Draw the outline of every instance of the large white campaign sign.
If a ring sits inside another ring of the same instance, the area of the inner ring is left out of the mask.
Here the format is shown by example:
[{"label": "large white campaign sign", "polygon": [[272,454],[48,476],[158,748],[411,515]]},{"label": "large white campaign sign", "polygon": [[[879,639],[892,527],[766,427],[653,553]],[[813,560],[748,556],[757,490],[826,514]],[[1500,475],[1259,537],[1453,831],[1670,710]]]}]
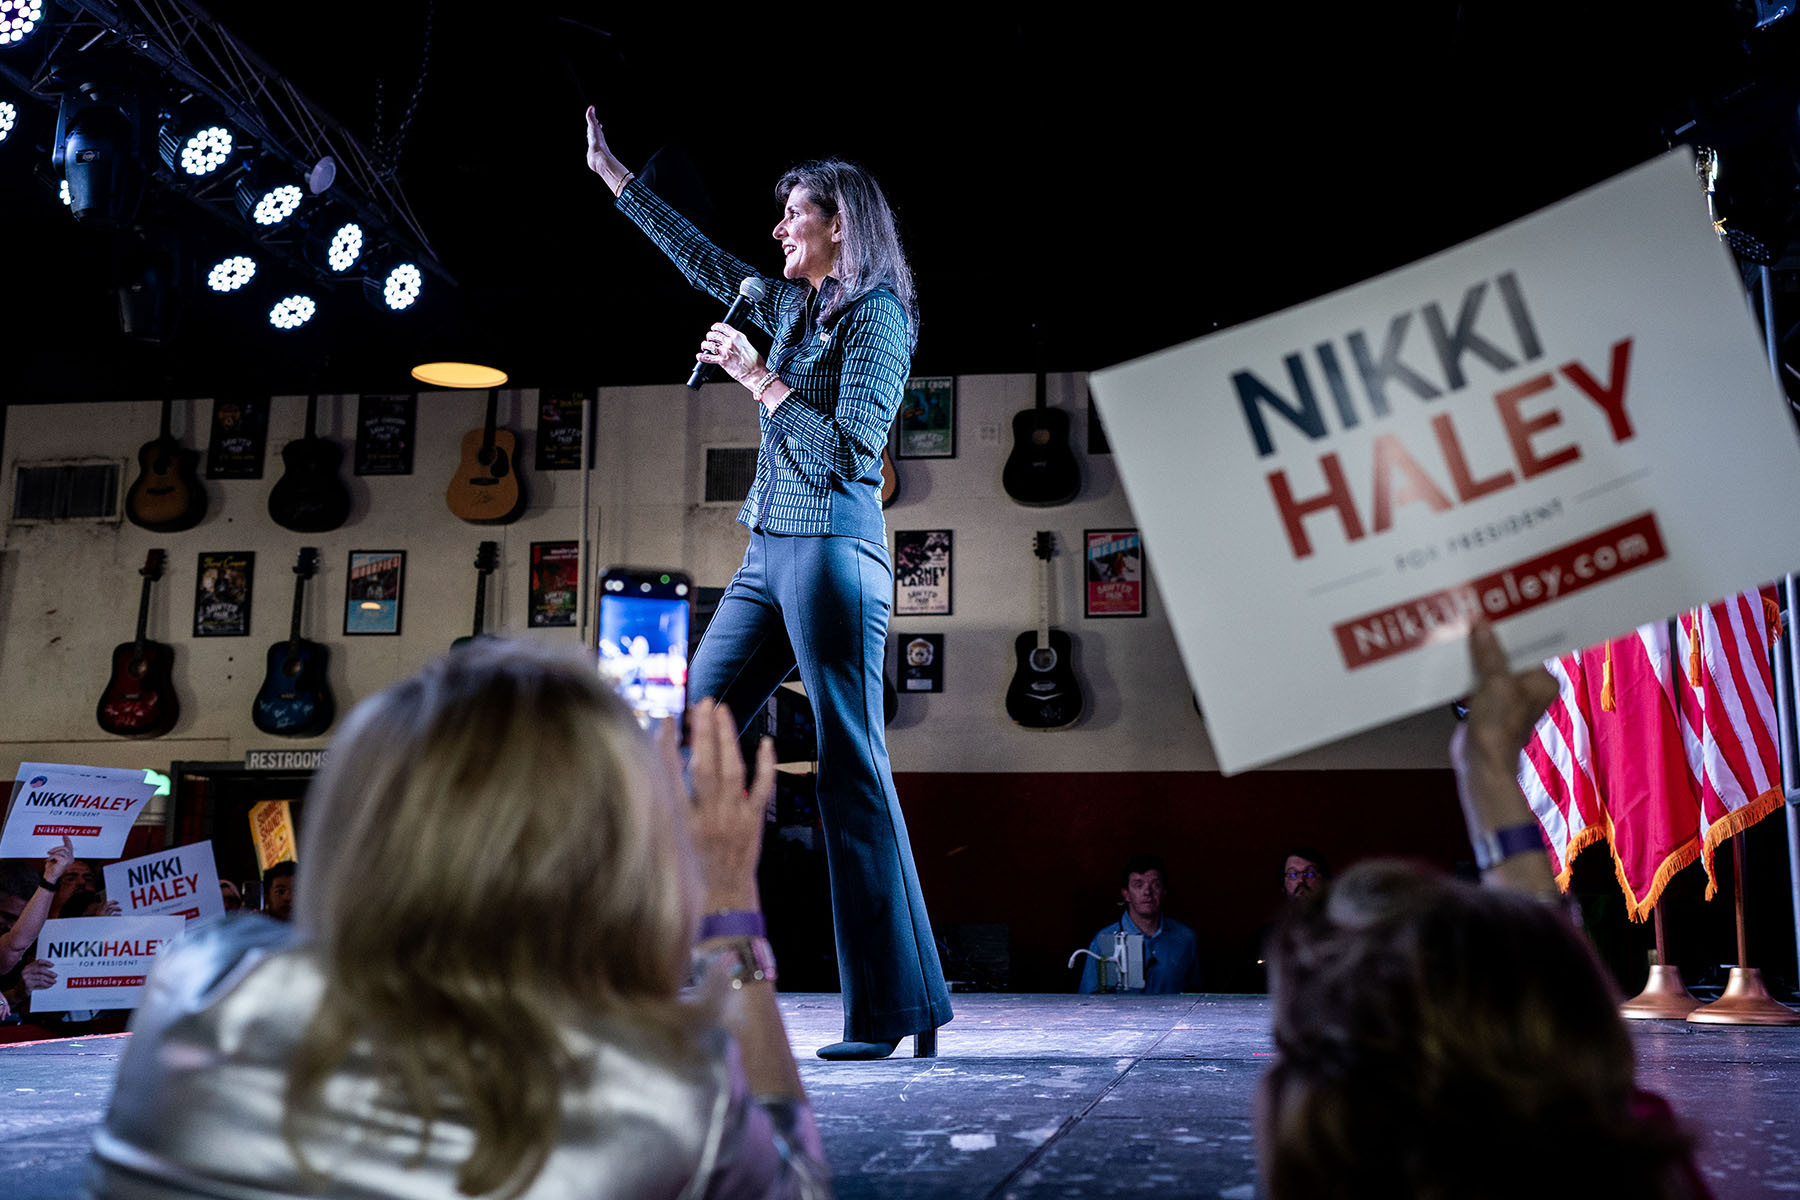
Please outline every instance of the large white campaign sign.
[{"label": "large white campaign sign", "polygon": [[1463,634],[1472,614],[1486,614],[1518,666],[1612,636],[1800,567],[1800,447],[1729,255],[1714,232],[1689,152],[1682,149],[1464,245],[1294,309],[1092,375],[1095,394],[1223,770],[1242,770],[1457,697],[1471,685]]},{"label": "large white campaign sign", "polygon": [[76,857],[115,858],[121,853],[134,821],[160,785],[146,781],[144,771],[56,764],[26,763],[20,764],[12,803],[0,841],[0,857],[40,857],[69,837]]},{"label": "large white campaign sign", "polygon": [[223,916],[224,908],[211,841],[205,841],[110,865],[104,868],[106,898],[119,903],[124,915],[169,915],[191,920]]},{"label": "large white campaign sign", "polygon": [[56,974],[56,983],[30,994],[33,1012],[137,1008],[146,978],[158,955],[182,933],[186,922],[174,916],[123,916],[46,920],[37,943],[37,958],[48,962]]}]

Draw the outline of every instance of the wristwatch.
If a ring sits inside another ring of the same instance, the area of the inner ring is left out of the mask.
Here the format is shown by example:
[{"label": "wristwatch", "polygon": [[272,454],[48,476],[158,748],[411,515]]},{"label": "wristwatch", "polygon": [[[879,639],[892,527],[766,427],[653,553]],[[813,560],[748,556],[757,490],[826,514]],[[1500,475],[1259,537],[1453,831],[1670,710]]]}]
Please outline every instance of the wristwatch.
[{"label": "wristwatch", "polygon": [[1545,844],[1540,826],[1534,821],[1513,826],[1497,831],[1486,831],[1471,838],[1477,868],[1484,872],[1513,856],[1534,850],[1543,851]]}]

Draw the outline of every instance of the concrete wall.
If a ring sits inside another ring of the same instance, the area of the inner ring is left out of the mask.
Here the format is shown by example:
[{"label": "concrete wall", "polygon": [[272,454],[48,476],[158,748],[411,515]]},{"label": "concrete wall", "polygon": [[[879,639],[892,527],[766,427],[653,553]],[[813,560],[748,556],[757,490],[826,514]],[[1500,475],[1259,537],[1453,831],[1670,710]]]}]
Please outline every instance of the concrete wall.
[{"label": "concrete wall", "polygon": [[[482,425],[485,393],[421,393],[412,476],[351,476],[356,397],[320,397],[319,432],[343,445],[354,508],[346,526],[321,536],[290,533],[268,519],[265,499],[281,472],[280,447],[303,432],[305,397],[273,399],[264,479],[204,481],[211,507],[199,527],[177,534],[153,534],[129,523],[22,526],[9,520],[15,464],[84,455],[121,459],[134,479],[136,448],[156,435],[160,408],[153,401],[49,406],[12,403],[5,411],[6,524],[0,539],[0,777],[10,778],[21,759],[160,768],[175,760],[238,760],[248,748],[310,746],[330,739],[277,739],[256,731],[249,718],[270,643],[286,638],[297,549],[318,545],[321,571],[309,586],[304,634],[331,647],[330,681],[341,710],[422,664],[470,626],[478,542],[499,541],[503,560],[488,593],[489,629],[574,644],[576,631],[526,629],[529,543],[581,536],[580,472],[532,472],[535,390],[502,391],[500,417],[519,434],[530,507],[511,526],[471,526],[449,512],[443,499],[463,431]],[[1147,619],[1083,620],[1079,550],[1083,529],[1135,525],[1110,455],[1087,455],[1085,381],[1074,375],[1049,378],[1048,402],[1069,412],[1085,486],[1073,504],[1040,510],[1013,504],[999,486],[1014,413],[1033,404],[1031,376],[960,376],[956,458],[900,460],[902,498],[887,512],[888,528],[954,530],[953,616],[895,618],[894,633],[943,632],[946,669],[944,693],[906,695],[888,737],[897,772],[1213,771],[1216,765],[1184,675],[1155,579],[1156,547],[1148,548]],[[705,445],[755,444],[755,411],[740,387],[726,382],[692,396],[678,385],[599,392],[589,528],[595,564],[681,565],[704,586],[724,586],[740,558],[745,536],[731,507],[699,505]],[[1044,734],[1013,726],[1002,707],[1016,633],[1035,625],[1033,531],[1054,529],[1064,552],[1053,562],[1052,622],[1072,633],[1089,710],[1077,726]],[[182,718],[171,734],[145,743],[116,739],[97,728],[92,708],[108,677],[111,647],[133,635],[144,552],[154,546],[169,552],[168,570],[154,592],[148,635],[174,645]],[[1277,764],[1286,768],[1441,767],[1449,720],[1435,711]],[[392,547],[408,551],[402,632],[394,637],[342,636],[347,552]],[[194,639],[191,635],[197,554],[244,549],[257,552],[251,636]],[[212,405],[205,399],[177,402],[173,428],[188,446],[204,447]]]}]

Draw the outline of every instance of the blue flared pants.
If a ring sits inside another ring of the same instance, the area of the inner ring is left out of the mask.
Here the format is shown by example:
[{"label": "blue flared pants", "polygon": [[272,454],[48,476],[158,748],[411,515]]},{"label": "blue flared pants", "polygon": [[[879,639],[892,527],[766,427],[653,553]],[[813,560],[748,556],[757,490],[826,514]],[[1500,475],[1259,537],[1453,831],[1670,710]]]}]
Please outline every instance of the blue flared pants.
[{"label": "blue flared pants", "polygon": [[690,695],[717,697],[747,724],[796,665],[813,709],[818,736],[818,800],[825,839],[847,1040],[893,1040],[949,1021],[951,1008],[891,773],[883,722],[883,662],[892,591],[891,567],[884,545],[850,536],[793,536],[753,531],[743,563],[726,589],[690,666]]}]

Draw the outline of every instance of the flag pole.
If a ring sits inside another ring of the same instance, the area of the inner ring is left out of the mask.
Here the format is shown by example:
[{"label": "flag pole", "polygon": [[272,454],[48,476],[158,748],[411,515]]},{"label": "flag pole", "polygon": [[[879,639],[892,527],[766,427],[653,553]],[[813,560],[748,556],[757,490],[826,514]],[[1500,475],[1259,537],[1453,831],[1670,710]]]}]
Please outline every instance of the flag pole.
[{"label": "flag pole", "polygon": [[1662,906],[1660,899],[1653,908],[1655,954],[1646,985],[1638,995],[1620,1006],[1620,1014],[1627,1019],[1682,1019],[1699,1007],[1700,1001],[1686,989],[1678,967],[1668,962]]},{"label": "flag pole", "polygon": [[1733,890],[1738,946],[1738,965],[1732,967],[1726,988],[1720,999],[1696,1009],[1685,1018],[1688,1022],[1743,1025],[1800,1025],[1800,1013],[1774,1000],[1763,983],[1760,970],[1749,966],[1746,909],[1746,856],[1742,835],[1732,838],[1734,870]]}]

